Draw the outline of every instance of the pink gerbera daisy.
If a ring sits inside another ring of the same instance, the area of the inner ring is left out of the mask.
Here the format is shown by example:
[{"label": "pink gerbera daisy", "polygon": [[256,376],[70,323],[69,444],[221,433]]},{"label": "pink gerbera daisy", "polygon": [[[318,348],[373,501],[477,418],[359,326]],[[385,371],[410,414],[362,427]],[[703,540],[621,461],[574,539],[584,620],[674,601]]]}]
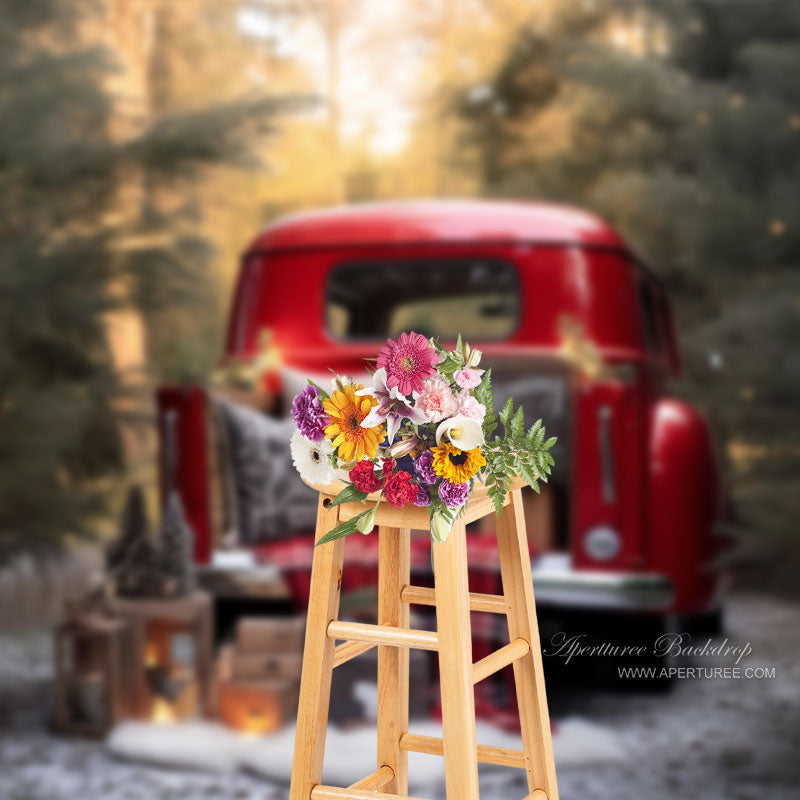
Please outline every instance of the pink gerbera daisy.
[{"label": "pink gerbera daisy", "polygon": [[377,359],[377,368],[385,367],[387,376],[387,387],[397,387],[401,394],[408,395],[413,391],[422,391],[424,380],[435,374],[438,356],[425,337],[414,332],[407,333],[402,332],[396,340],[388,339],[386,345],[380,349]]}]

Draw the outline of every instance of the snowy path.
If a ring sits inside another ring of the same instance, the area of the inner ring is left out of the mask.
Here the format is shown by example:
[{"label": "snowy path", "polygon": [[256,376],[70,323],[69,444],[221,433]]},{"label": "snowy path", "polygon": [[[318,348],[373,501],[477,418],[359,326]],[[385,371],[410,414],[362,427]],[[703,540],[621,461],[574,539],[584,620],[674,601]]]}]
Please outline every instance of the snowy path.
[{"label": "snowy path", "polygon": [[[774,679],[680,679],[669,695],[626,694],[557,690],[551,699],[555,717],[589,723],[588,730],[609,731],[624,757],[581,763],[579,740],[572,737],[568,754],[567,736],[556,736],[560,791],[564,800],[613,795],[616,800],[687,797],[708,800],[744,800],[766,796],[773,800],[795,800],[800,794],[800,760],[796,755],[800,717],[800,607],[754,596],[736,598],[728,604],[727,636],[732,643],[750,642],[754,651],[741,665],[776,667]],[[114,760],[97,743],[72,741],[50,736],[45,727],[48,687],[46,640],[40,638],[0,640],[0,800],[250,800],[285,800],[287,788],[239,770],[228,774],[196,773],[143,766]],[[516,800],[527,793],[516,770],[481,769],[482,800]],[[443,798],[442,784],[435,779],[427,789],[416,793],[434,800]],[[728,665],[731,660],[698,658],[681,661],[686,665]]]}]

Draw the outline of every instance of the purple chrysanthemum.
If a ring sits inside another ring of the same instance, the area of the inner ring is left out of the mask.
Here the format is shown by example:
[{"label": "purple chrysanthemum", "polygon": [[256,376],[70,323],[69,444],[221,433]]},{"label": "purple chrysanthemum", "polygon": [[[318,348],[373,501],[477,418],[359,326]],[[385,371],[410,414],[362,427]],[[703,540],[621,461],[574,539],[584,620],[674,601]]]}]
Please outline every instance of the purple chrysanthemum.
[{"label": "purple chrysanthemum", "polygon": [[425,450],[414,460],[414,469],[419,479],[424,483],[428,485],[434,484],[438,478],[432,467],[433,459],[433,454],[431,450]]},{"label": "purple chrysanthemum", "polygon": [[417,489],[417,496],[414,502],[415,505],[421,507],[426,507],[431,505],[431,500],[428,488],[422,485],[418,484]]},{"label": "purple chrysanthemum", "polygon": [[291,412],[293,420],[302,434],[312,441],[319,442],[324,438],[324,428],[331,422],[322,405],[320,389],[312,385],[307,385],[294,398]]},{"label": "purple chrysanthemum", "polygon": [[469,494],[470,487],[469,482],[459,483],[453,483],[447,480],[442,480],[438,488],[439,496],[448,508],[454,509],[463,506],[466,501]]}]

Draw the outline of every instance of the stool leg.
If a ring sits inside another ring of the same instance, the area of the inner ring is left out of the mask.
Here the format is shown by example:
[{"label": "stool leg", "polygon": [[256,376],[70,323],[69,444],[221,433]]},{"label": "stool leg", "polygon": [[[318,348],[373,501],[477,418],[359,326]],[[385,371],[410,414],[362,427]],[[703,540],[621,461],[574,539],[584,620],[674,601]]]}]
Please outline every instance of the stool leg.
[{"label": "stool leg", "polygon": [[[378,649],[378,718],[377,767],[390,766],[396,777],[381,791],[402,795],[408,795],[407,753],[399,748],[400,737],[408,731],[409,648],[386,646],[380,645]],[[401,589],[410,583],[410,529],[381,526],[379,530],[378,624],[404,628],[409,628],[409,605],[400,600]]]},{"label": "stool leg", "polygon": [[442,713],[446,790],[447,800],[479,800],[478,782],[474,695],[472,676],[472,651],[465,529],[463,522],[457,521],[445,543],[433,543],[435,590]]},{"label": "stool leg", "polygon": [[[334,643],[327,635],[328,624],[338,616],[344,545],[344,538],[315,548],[312,569],[294,754],[289,800],[309,800],[313,786],[320,783],[321,779],[330,697]],[[338,507],[325,508],[324,501],[332,499],[320,494],[316,531],[317,540],[338,524]]]},{"label": "stool leg", "polygon": [[518,488],[512,494],[511,501],[505,506],[497,523],[498,550],[511,640],[519,637],[529,641],[530,647],[529,654],[513,663],[529,790],[543,789],[548,800],[558,800],[558,795],[543,671],[542,659],[530,566],[530,561],[521,496],[521,492]]}]

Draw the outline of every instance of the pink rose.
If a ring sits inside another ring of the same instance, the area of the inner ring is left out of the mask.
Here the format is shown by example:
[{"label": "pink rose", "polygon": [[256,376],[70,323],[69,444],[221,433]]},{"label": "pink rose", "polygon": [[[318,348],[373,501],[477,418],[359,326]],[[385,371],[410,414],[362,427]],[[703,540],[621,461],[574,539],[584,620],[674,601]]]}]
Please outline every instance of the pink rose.
[{"label": "pink rose", "polygon": [[416,410],[420,408],[430,422],[439,422],[454,415],[457,411],[458,405],[454,394],[447,381],[438,377],[426,380],[422,392],[418,395],[415,405]]},{"label": "pink rose", "polygon": [[457,397],[459,413],[464,416],[482,423],[485,417],[486,407],[467,391],[462,391]]},{"label": "pink rose", "polygon": [[466,367],[456,371],[454,374],[454,379],[456,384],[463,389],[471,389],[477,387],[481,381],[481,372],[476,369],[470,367]]}]

